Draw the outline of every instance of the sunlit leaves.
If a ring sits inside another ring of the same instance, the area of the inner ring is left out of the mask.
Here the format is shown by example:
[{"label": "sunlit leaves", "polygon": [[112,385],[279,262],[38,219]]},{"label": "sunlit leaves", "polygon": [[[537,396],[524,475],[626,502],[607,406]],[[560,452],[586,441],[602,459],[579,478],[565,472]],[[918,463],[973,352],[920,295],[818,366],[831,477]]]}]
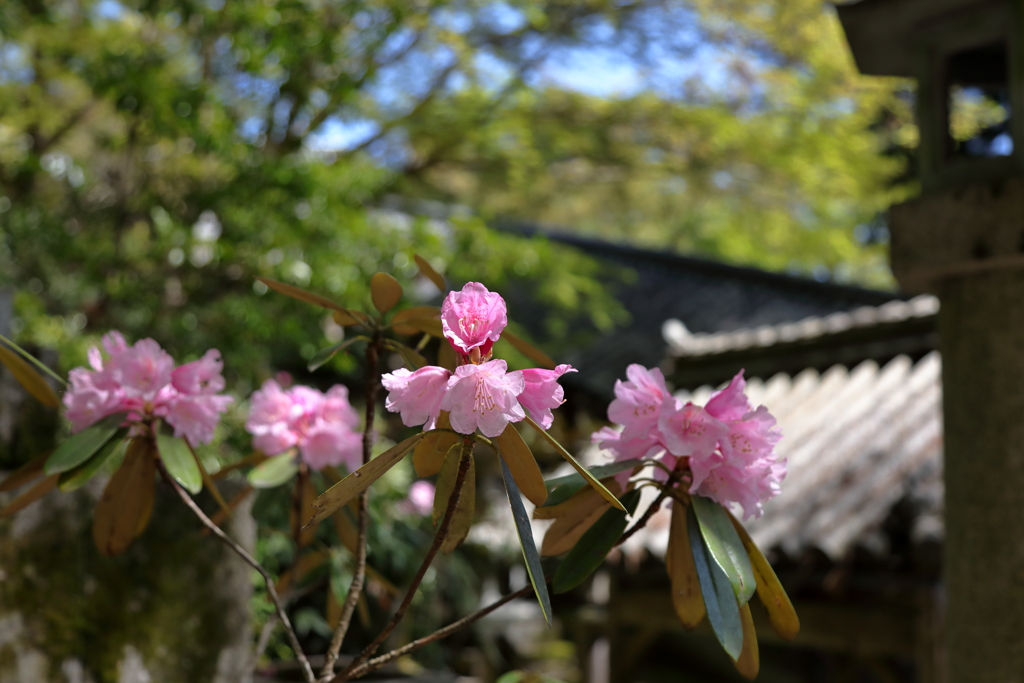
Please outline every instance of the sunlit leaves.
[{"label": "sunlit leaves", "polygon": [[767,560],[739,521],[730,516],[735,529],[740,537],[751,561],[757,586],[757,595],[767,609],[772,627],[779,636],[787,640],[792,640],[799,632],[800,622],[792,603]]},{"label": "sunlit leaves", "polygon": [[612,505],[622,510],[625,509],[615,496],[588,470],[584,467],[555,439],[551,435],[528,416],[524,420],[537,431],[566,461],[570,463],[577,472]]},{"label": "sunlit leaves", "polygon": [[678,501],[674,501],[671,514],[670,533],[665,559],[670,580],[673,606],[685,628],[693,629],[701,622],[706,613],[688,532],[687,515],[687,507]]}]

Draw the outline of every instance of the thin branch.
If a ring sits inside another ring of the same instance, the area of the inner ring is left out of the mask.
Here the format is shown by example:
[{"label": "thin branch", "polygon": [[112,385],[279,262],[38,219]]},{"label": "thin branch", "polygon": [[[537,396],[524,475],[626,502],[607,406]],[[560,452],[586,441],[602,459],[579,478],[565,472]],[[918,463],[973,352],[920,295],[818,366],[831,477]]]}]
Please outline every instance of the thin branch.
[{"label": "thin branch", "polygon": [[358,678],[377,669],[398,658],[444,638],[459,630],[468,626],[513,600],[527,595],[534,591],[531,585],[527,586],[513,593],[508,594],[486,607],[430,634],[364,663],[357,667],[349,674],[349,678]]},{"label": "thin branch", "polygon": [[[367,542],[369,519],[369,488],[360,495],[358,502],[358,532],[356,552],[356,566],[339,622],[335,630],[325,657],[325,662],[320,674],[321,680],[330,680],[334,674],[334,669],[343,642],[349,628],[365,582],[367,559]],[[365,405],[365,421],[363,435],[363,464],[368,463],[372,457],[373,441],[373,425],[375,417],[376,397],[379,381],[377,372],[381,341],[381,333],[377,329],[371,343],[366,346],[367,378]]]},{"label": "thin branch", "polygon": [[[338,676],[342,682],[351,678],[355,669],[372,656],[393,631],[404,617],[425,575],[448,533],[451,521],[454,515],[471,462],[472,440],[469,436],[463,439],[460,463],[453,489],[448,501],[444,516],[436,533],[433,542],[410,585],[403,600],[387,625],[368,647],[364,649]],[[321,683],[327,683],[335,678],[329,676]]]},{"label": "thin branch", "polygon": [[275,626],[277,625],[278,619],[276,614],[272,614],[262,628],[260,634],[254,653],[252,667],[254,672],[258,665],[259,660],[265,651],[268,645]]},{"label": "thin branch", "polygon": [[188,508],[196,515],[204,526],[224,543],[250,566],[261,574],[265,582],[268,596],[273,603],[277,614],[286,631],[307,683],[316,683],[316,678],[299,642],[298,638],[288,617],[281,600],[276,591],[273,578],[267,570],[240,545],[232,539],[206,515],[190,496],[179,484],[170,477],[161,462],[158,467],[163,478],[175,491]]},{"label": "thin branch", "polygon": [[666,491],[662,490],[661,494],[658,497],[647,509],[642,517],[629,529],[624,533],[616,543],[615,546],[621,545],[637,532],[644,527],[658,510],[663,502],[669,495]]}]

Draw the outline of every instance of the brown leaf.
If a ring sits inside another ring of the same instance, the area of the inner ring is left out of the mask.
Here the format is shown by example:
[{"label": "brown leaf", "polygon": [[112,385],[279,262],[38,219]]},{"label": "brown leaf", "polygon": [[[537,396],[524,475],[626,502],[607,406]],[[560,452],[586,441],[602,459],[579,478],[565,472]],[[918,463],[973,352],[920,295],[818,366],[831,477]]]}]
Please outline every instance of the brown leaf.
[{"label": "brown leaf", "polygon": [[437,357],[438,365],[449,371],[454,373],[457,366],[457,357],[455,352],[448,340],[442,337],[440,341]]},{"label": "brown leaf", "polygon": [[263,277],[255,278],[271,289],[277,292],[301,301],[325,308],[345,313],[349,311],[332,301],[326,298],[295,286],[267,278]]},{"label": "brown leaf", "polygon": [[427,432],[415,448],[413,455],[413,465],[418,477],[424,478],[436,475],[440,470],[448,452],[460,439],[459,435],[449,431],[439,431],[443,429],[451,429],[449,413],[441,410],[436,426],[439,430]]},{"label": "brown leaf", "polygon": [[129,443],[124,461],[110,480],[95,510],[93,526],[93,537],[99,551],[106,556],[111,557],[121,554],[136,537],[144,530],[152,511],[155,495],[155,467],[156,461],[152,443],[144,438],[134,438]]},{"label": "brown leaf", "polygon": [[514,347],[518,351],[543,367],[550,369],[555,369],[555,362],[545,353],[523,339],[513,334],[507,330],[502,331],[500,339],[506,341]]},{"label": "brown leaf", "polygon": [[[475,461],[470,454],[470,463],[456,507],[450,522],[448,532],[441,544],[441,551],[446,554],[454,550],[464,541],[472,525],[475,509]],[[462,455],[462,449],[452,449],[448,454],[438,477],[433,508],[433,524],[440,523],[449,503],[457,476]]]},{"label": "brown leaf", "polygon": [[13,490],[36,478],[42,474],[44,464],[52,451],[49,451],[34,458],[9,474],[0,484],[0,492]]},{"label": "brown leaf", "polygon": [[[396,333],[406,335],[413,335],[422,331],[421,327],[406,322],[412,320],[422,321],[439,320],[440,310],[438,307],[430,306],[418,306],[409,308],[396,312],[392,319],[392,327]],[[425,323],[417,323],[421,325]]]},{"label": "brown leaf", "polygon": [[447,289],[443,276],[438,273],[426,259],[414,253],[414,259],[418,267],[420,274],[429,279],[443,294]]},{"label": "brown leaf", "polygon": [[335,310],[332,314],[332,318],[336,324],[343,326],[349,326],[364,323],[369,320],[369,316],[360,311],[349,309],[344,309],[340,310]]},{"label": "brown leaf", "polygon": [[317,524],[361,493],[405,456],[424,436],[421,432],[401,442],[373,459],[319,496],[313,503],[314,515],[305,526],[311,527]]},{"label": "brown leaf", "polygon": [[547,491],[542,473],[531,451],[513,424],[509,423],[504,430],[495,440],[501,455],[521,492],[536,506],[542,506],[547,498]]},{"label": "brown leaf", "polygon": [[60,475],[54,474],[38,481],[29,489],[16,498],[0,511],[0,518],[8,517],[13,515],[26,507],[30,504],[41,498],[55,488]]},{"label": "brown leaf", "polygon": [[394,307],[398,303],[401,298],[403,290],[399,282],[392,276],[386,273],[378,272],[373,275],[370,282],[371,293],[371,297],[374,307],[381,313],[385,313]]},{"label": "brown leaf", "polygon": [[759,651],[755,628],[748,603],[739,607],[743,633],[743,648],[735,665],[739,673],[748,680],[753,680],[757,677],[759,670]]},{"label": "brown leaf", "polygon": [[694,629],[705,616],[705,608],[695,564],[692,553],[687,526],[686,506],[675,500],[672,507],[670,532],[666,560],[667,569],[671,582],[672,599],[675,610],[686,629]]},{"label": "brown leaf", "polygon": [[7,367],[15,378],[27,392],[46,406],[52,408],[57,408],[61,405],[58,396],[42,376],[31,365],[15,352],[0,344],[0,363]]},{"label": "brown leaf", "polygon": [[595,490],[587,488],[579,495],[576,504],[563,515],[559,517],[546,531],[542,545],[541,556],[553,556],[562,554],[571,550],[582,536],[611,506]]}]

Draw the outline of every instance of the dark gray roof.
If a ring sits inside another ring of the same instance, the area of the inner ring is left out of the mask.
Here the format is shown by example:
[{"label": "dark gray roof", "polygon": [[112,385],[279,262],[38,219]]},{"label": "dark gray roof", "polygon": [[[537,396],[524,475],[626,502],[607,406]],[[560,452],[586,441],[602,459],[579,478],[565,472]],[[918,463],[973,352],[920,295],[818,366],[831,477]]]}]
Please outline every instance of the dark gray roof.
[{"label": "dark gray roof", "polygon": [[[580,368],[579,374],[566,375],[562,381],[572,387],[602,398],[610,398],[615,380],[624,377],[626,366],[633,362],[649,367],[658,366],[666,357],[668,350],[662,328],[668,320],[680,320],[691,333],[719,333],[796,321],[869,306],[878,306],[901,297],[895,293],[841,285],[720,263],[664,251],[651,250],[523,225],[503,225],[501,229],[532,235],[541,235],[552,241],[573,247],[596,259],[635,271],[637,277],[631,282],[613,282],[611,286],[615,295],[632,316],[630,323],[607,334],[598,334],[585,346],[571,350],[557,359]],[[543,330],[530,329],[539,339],[543,339]]]}]

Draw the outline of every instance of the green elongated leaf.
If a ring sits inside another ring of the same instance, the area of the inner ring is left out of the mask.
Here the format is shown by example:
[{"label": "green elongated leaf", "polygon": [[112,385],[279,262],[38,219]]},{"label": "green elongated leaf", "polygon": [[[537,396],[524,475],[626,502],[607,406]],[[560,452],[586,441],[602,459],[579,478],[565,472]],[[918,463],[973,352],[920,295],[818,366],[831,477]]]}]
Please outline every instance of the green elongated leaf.
[{"label": "green elongated leaf", "polygon": [[360,335],[345,340],[333,346],[322,349],[315,354],[308,364],[308,370],[311,372],[319,368],[325,364],[339,352],[344,350],[356,341],[361,340],[369,340],[364,336]]},{"label": "green elongated leaf", "polygon": [[290,480],[298,470],[298,466],[296,462],[296,455],[293,451],[289,451],[267,459],[248,473],[248,482],[255,488],[272,488],[280,485]]},{"label": "green elongated leaf", "polygon": [[617,498],[593,475],[584,467],[554,438],[531,418],[528,416],[524,419],[530,425],[566,460],[576,469],[578,473],[610,503],[615,507],[621,510],[625,509]]},{"label": "green elongated leaf", "polygon": [[756,590],[756,582],[751,562],[743,543],[732,523],[729,513],[719,504],[709,499],[696,495],[692,497],[692,506],[696,514],[703,538],[715,562],[727,576],[740,605],[747,603]]},{"label": "green elongated leaf", "polygon": [[58,446],[48,459],[44,467],[44,472],[48,475],[61,473],[72,469],[85,462],[113,437],[126,417],[126,413],[118,413],[107,417],[71,436]]},{"label": "green elongated leaf", "polygon": [[88,481],[111,459],[123,453],[126,443],[127,429],[121,429],[95,454],[85,462],[77,467],[61,474],[58,480],[58,487],[65,492],[76,490]]},{"label": "green elongated leaf", "polygon": [[[587,483],[579,473],[575,472],[570,474],[550,479],[544,482],[550,495],[542,507],[550,507],[566,501],[584,487]],[[642,464],[640,459],[631,459],[595,467],[589,470],[592,476],[599,480],[602,480],[626,470],[634,468]]]},{"label": "green elongated leaf", "polygon": [[5,365],[15,378],[24,389],[44,405],[51,408],[57,408],[61,405],[57,395],[45,380],[31,365],[5,346],[0,345],[0,364]]},{"label": "green elongated leaf", "polygon": [[728,578],[711,556],[703,538],[698,520],[692,505],[687,507],[687,528],[691,549],[708,618],[716,637],[725,650],[734,661],[738,660],[743,648],[743,628],[738,605]]},{"label": "green elongated leaf", "polygon": [[[605,511],[595,524],[588,529],[567,555],[556,572],[552,584],[553,591],[557,594],[566,592],[577,586],[599,567],[625,530],[627,523],[627,512],[612,508]],[[640,499],[640,490],[634,490],[624,494],[621,500],[630,515],[634,512]]]},{"label": "green elongated leaf", "polygon": [[310,527],[319,523],[361,493],[402,459],[426,434],[422,432],[403,441],[377,456],[323,493],[313,502],[314,516],[305,526]]},{"label": "green elongated leaf", "polygon": [[36,366],[39,370],[48,375],[62,385],[67,386],[67,381],[39,360],[30,354],[17,344],[4,336],[0,334],[0,340],[17,352],[29,362]]},{"label": "green elongated leaf", "polygon": [[156,438],[157,451],[167,471],[181,486],[194,495],[201,491],[203,483],[202,475],[190,448],[183,438],[160,432]]},{"label": "green elongated leaf", "polygon": [[503,480],[506,488],[518,536],[526,564],[527,572],[546,621],[550,626],[552,613],[550,598],[540,562],[540,558],[534,541],[532,527],[518,488],[512,475],[504,461],[499,458]]}]

